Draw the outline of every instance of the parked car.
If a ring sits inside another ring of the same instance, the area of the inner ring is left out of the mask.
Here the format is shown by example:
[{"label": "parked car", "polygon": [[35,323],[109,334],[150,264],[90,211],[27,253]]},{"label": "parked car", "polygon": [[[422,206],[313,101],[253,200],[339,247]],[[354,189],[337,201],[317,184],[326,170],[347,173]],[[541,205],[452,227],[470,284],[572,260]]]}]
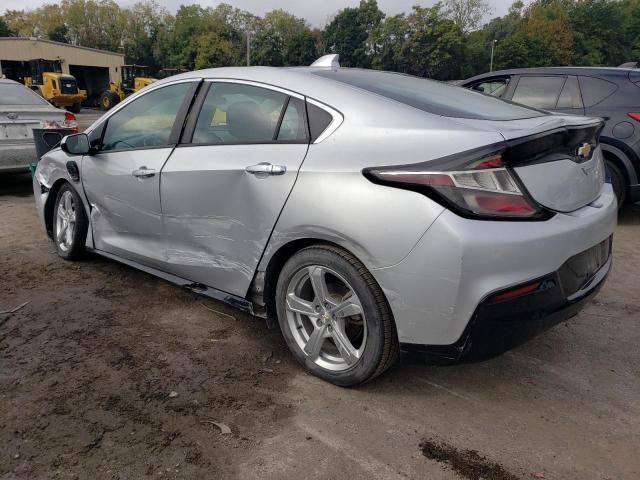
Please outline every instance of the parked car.
[{"label": "parked car", "polygon": [[462,86],[518,103],[555,112],[600,117],[606,121],[600,137],[601,146],[610,178],[620,206],[624,203],[640,201],[640,70],[631,68],[573,67],[554,67],[550,68],[533,68],[496,71],[473,77],[464,81]]},{"label": "parked car", "polygon": [[32,129],[37,128],[45,128],[48,124],[70,128],[77,128],[76,117],[71,113],[54,107],[36,93],[18,82],[6,79],[0,79],[0,173],[29,171],[29,164],[37,161],[36,151]]},{"label": "parked car", "polygon": [[173,76],[154,84],[114,107],[83,134],[69,136],[39,163],[34,178],[35,200],[44,225],[60,256],[71,261],[87,249],[235,306],[278,323],[292,353],[311,373],[339,385],[354,385],[378,376],[394,363],[401,349],[430,353],[452,361],[484,357],[505,351],[534,333],[576,314],[601,286],[611,266],[611,241],[618,208],[610,183],[605,185],[602,153],[597,141],[602,124],[600,119],[549,114],[439,82],[385,72],[340,68],[332,55],[304,68],[284,69],[257,67],[212,69]]}]

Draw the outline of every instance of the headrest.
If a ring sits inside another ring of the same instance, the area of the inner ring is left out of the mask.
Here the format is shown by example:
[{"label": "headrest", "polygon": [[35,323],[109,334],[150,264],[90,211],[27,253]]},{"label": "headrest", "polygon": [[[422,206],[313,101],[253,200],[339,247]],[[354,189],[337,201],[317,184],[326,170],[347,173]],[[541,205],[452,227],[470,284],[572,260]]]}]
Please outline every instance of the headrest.
[{"label": "headrest", "polygon": [[257,103],[251,101],[235,102],[227,108],[226,117],[227,127],[230,134],[238,139],[246,141],[261,141],[267,139],[271,139],[274,129],[268,116],[262,111]]}]

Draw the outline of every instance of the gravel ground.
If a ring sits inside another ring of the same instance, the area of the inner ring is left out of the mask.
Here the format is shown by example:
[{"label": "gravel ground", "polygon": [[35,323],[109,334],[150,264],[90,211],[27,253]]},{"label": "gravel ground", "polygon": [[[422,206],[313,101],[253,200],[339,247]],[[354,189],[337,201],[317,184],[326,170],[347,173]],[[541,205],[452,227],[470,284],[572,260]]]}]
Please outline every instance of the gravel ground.
[{"label": "gravel ground", "polygon": [[[628,207],[622,213],[614,242],[615,262],[609,281],[594,302],[578,316],[506,355],[482,363],[445,367],[406,361],[369,385],[352,389],[336,388],[304,373],[289,354],[278,331],[268,330],[264,322],[119,264],[92,255],[75,264],[59,260],[37,221],[28,177],[0,177],[0,312],[29,302],[15,313],[0,315],[0,479],[77,479],[208,478],[271,479],[343,478],[358,479],[426,478],[431,479],[640,479],[640,251],[640,206]],[[225,435],[211,422],[222,422],[232,430]]]}]

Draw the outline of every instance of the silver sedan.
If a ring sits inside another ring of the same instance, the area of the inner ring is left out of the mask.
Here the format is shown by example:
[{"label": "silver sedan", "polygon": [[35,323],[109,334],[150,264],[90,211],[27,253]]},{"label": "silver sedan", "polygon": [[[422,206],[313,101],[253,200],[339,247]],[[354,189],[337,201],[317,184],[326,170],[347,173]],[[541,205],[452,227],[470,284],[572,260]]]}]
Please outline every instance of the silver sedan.
[{"label": "silver sedan", "polygon": [[14,81],[0,78],[0,173],[22,172],[28,170],[30,164],[37,162],[36,149],[33,136],[33,129],[40,129],[49,126],[72,128],[77,127],[76,119],[73,114],[57,108],[51,105],[38,94],[24,86]]},{"label": "silver sedan", "polygon": [[333,55],[305,68],[221,68],[178,75],[159,82],[124,101],[81,134],[68,137],[39,163],[34,180],[35,199],[44,225],[62,258],[75,259],[87,249],[263,317],[273,326],[278,323],[291,352],[311,373],[339,385],[354,385],[372,379],[393,365],[401,351],[416,351],[450,361],[483,358],[506,351],[536,333],[576,314],[603,283],[611,264],[611,241],[616,218],[616,201],[610,185],[604,182],[603,163],[598,141],[602,120],[549,114],[450,85],[400,74],[341,68]]}]

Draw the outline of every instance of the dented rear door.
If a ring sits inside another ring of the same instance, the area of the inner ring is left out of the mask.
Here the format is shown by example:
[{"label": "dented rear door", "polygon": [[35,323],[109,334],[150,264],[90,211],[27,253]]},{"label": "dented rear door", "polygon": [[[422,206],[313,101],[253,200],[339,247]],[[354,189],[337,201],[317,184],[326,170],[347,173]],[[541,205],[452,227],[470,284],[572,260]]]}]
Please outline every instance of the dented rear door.
[{"label": "dented rear door", "polygon": [[[166,269],[183,278],[236,295],[244,296],[247,292],[257,266],[278,217],[295,182],[298,171],[307,153],[308,145],[304,115],[304,101],[278,92],[261,92],[254,87],[246,89],[237,86],[211,85],[193,107],[200,112],[196,123],[195,116],[185,132],[188,137],[172,154],[162,170],[160,188],[166,246]],[[278,128],[283,134],[278,139]]]}]

